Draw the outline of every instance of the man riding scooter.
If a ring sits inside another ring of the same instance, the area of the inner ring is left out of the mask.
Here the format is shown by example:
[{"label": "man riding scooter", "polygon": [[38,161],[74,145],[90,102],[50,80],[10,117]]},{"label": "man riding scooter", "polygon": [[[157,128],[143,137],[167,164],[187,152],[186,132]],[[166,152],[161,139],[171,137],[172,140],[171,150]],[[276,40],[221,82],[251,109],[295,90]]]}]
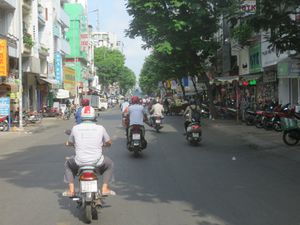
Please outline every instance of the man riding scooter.
[{"label": "man riding scooter", "polygon": [[156,123],[156,121],[159,121],[159,129],[163,128],[162,127],[161,125],[161,121],[163,118],[164,108],[162,104],[160,104],[160,102],[156,100],[153,100],[153,102],[150,112],[150,123],[152,127],[154,127]]},{"label": "man riding scooter", "polygon": [[129,121],[129,126],[126,133],[127,135],[127,145],[129,144],[132,127],[136,125],[140,127],[141,131],[142,149],[146,148],[147,144],[147,142],[145,139],[145,134],[144,121],[147,121],[147,116],[145,108],[140,104],[140,101],[138,96],[133,96],[131,99],[131,104],[128,108],[128,113],[127,117]]},{"label": "man riding scooter", "polygon": [[101,190],[102,196],[109,195],[115,195],[115,192],[109,188],[108,184],[112,176],[113,170],[113,164],[112,160],[108,157],[103,155],[102,147],[107,147],[111,146],[112,142],[104,127],[95,123],[95,110],[90,106],[84,106],[81,111],[81,123],[76,125],[72,128],[71,133],[69,139],[66,143],[67,146],[75,146],[75,155],[67,159],[65,163],[65,172],[64,181],[68,183],[69,189],[63,193],[64,196],[73,197],[75,194],[75,189],[74,178],[78,171],[80,166],[91,165],[95,165],[96,169],[99,174],[103,174],[103,184]]}]

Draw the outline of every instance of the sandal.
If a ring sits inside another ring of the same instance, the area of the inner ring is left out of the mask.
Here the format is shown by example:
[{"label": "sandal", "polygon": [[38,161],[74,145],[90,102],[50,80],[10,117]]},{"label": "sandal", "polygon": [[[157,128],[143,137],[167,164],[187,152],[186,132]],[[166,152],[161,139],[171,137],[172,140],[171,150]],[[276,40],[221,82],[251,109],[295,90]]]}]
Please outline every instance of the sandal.
[{"label": "sandal", "polygon": [[68,191],[64,191],[62,194],[62,196],[69,197],[70,198],[75,197],[75,193],[73,193]]},{"label": "sandal", "polygon": [[116,194],[117,193],[111,190],[107,191],[109,192],[102,192],[102,196],[104,197],[109,196],[115,196]]}]

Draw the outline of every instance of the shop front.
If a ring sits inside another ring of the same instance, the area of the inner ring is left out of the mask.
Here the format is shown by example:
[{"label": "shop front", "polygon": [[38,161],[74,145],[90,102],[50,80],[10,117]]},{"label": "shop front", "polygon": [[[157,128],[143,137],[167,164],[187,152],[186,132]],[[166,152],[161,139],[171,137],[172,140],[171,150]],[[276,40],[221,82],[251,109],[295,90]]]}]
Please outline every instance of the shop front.
[{"label": "shop front", "polygon": [[278,63],[277,67],[279,83],[278,87],[279,97],[279,103],[281,104],[285,104],[290,103],[293,105],[298,105],[300,102],[300,60],[296,60],[288,59],[282,61]]}]

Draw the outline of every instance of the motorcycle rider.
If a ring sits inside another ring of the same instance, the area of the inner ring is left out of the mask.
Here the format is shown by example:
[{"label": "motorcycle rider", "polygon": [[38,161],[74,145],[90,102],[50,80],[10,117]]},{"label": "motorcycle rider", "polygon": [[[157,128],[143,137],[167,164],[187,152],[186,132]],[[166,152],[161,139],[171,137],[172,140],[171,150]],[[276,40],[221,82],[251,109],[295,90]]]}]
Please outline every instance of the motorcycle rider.
[{"label": "motorcycle rider", "polygon": [[162,104],[158,101],[155,99],[154,98],[153,102],[150,112],[150,116],[151,124],[154,124],[155,122],[155,118],[158,117],[163,118],[164,108]]},{"label": "motorcycle rider", "polygon": [[80,124],[81,122],[81,112],[83,107],[88,106],[89,106],[89,100],[87,99],[82,99],[81,103],[81,107],[78,108],[75,114],[75,118],[76,124]]},{"label": "motorcycle rider", "polygon": [[[127,116],[128,112],[128,108],[130,104],[129,103],[128,97],[125,97],[124,100],[123,104],[122,102],[120,109],[121,107],[122,117],[122,123],[123,127],[125,127],[127,131],[128,123]],[[127,137],[127,132],[126,135]]]},{"label": "motorcycle rider", "polygon": [[145,139],[145,134],[144,121],[147,121],[147,114],[145,108],[140,104],[140,100],[138,96],[132,96],[131,99],[131,104],[128,108],[128,113],[127,117],[129,120],[129,126],[127,129],[126,136],[127,134],[127,142],[129,142],[129,135],[131,128],[132,125],[140,125],[141,127],[142,133],[141,137],[143,145],[143,148],[146,148],[147,142]]},{"label": "motorcycle rider", "polygon": [[196,122],[200,122],[201,112],[201,108],[197,105],[194,99],[191,99],[189,102],[189,104],[185,110],[183,114],[184,118],[185,116],[185,121],[184,125],[185,129],[185,133],[186,135],[187,128],[192,121],[194,120]]},{"label": "motorcycle rider", "polygon": [[63,193],[64,196],[73,197],[75,193],[74,177],[78,172],[79,167],[85,165],[95,165],[96,169],[99,174],[103,174],[103,184],[101,190],[103,196],[111,195],[115,195],[116,193],[110,189],[108,184],[112,176],[113,172],[113,164],[112,160],[108,157],[103,155],[102,147],[111,147],[112,142],[105,128],[103,126],[95,124],[95,110],[90,106],[84,106],[81,111],[81,118],[82,122],[76,125],[72,128],[71,133],[67,142],[66,143],[67,146],[75,146],[75,155],[67,159],[65,163],[65,171],[64,180],[67,184],[68,182],[69,190]]}]

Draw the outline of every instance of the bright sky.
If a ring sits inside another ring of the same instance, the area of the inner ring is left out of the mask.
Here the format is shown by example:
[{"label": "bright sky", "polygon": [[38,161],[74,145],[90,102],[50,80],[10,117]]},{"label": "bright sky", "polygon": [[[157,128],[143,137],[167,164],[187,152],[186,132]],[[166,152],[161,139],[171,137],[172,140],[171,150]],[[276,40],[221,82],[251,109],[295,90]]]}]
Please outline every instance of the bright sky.
[{"label": "bright sky", "polygon": [[[125,3],[128,1],[124,0],[88,0],[88,11],[92,11],[99,8],[99,25],[100,31],[108,32],[112,32],[116,34],[118,39],[124,43],[124,54],[126,58],[126,66],[132,70],[133,70],[137,77],[139,76],[141,70],[146,56],[149,55],[149,50],[143,50],[141,46],[142,46],[142,42],[140,38],[132,40],[125,36],[125,31],[128,27],[130,22],[130,18],[127,13]],[[89,25],[90,23],[93,27],[95,31],[98,23],[96,23],[97,17],[97,12],[93,13],[89,13]]]}]

